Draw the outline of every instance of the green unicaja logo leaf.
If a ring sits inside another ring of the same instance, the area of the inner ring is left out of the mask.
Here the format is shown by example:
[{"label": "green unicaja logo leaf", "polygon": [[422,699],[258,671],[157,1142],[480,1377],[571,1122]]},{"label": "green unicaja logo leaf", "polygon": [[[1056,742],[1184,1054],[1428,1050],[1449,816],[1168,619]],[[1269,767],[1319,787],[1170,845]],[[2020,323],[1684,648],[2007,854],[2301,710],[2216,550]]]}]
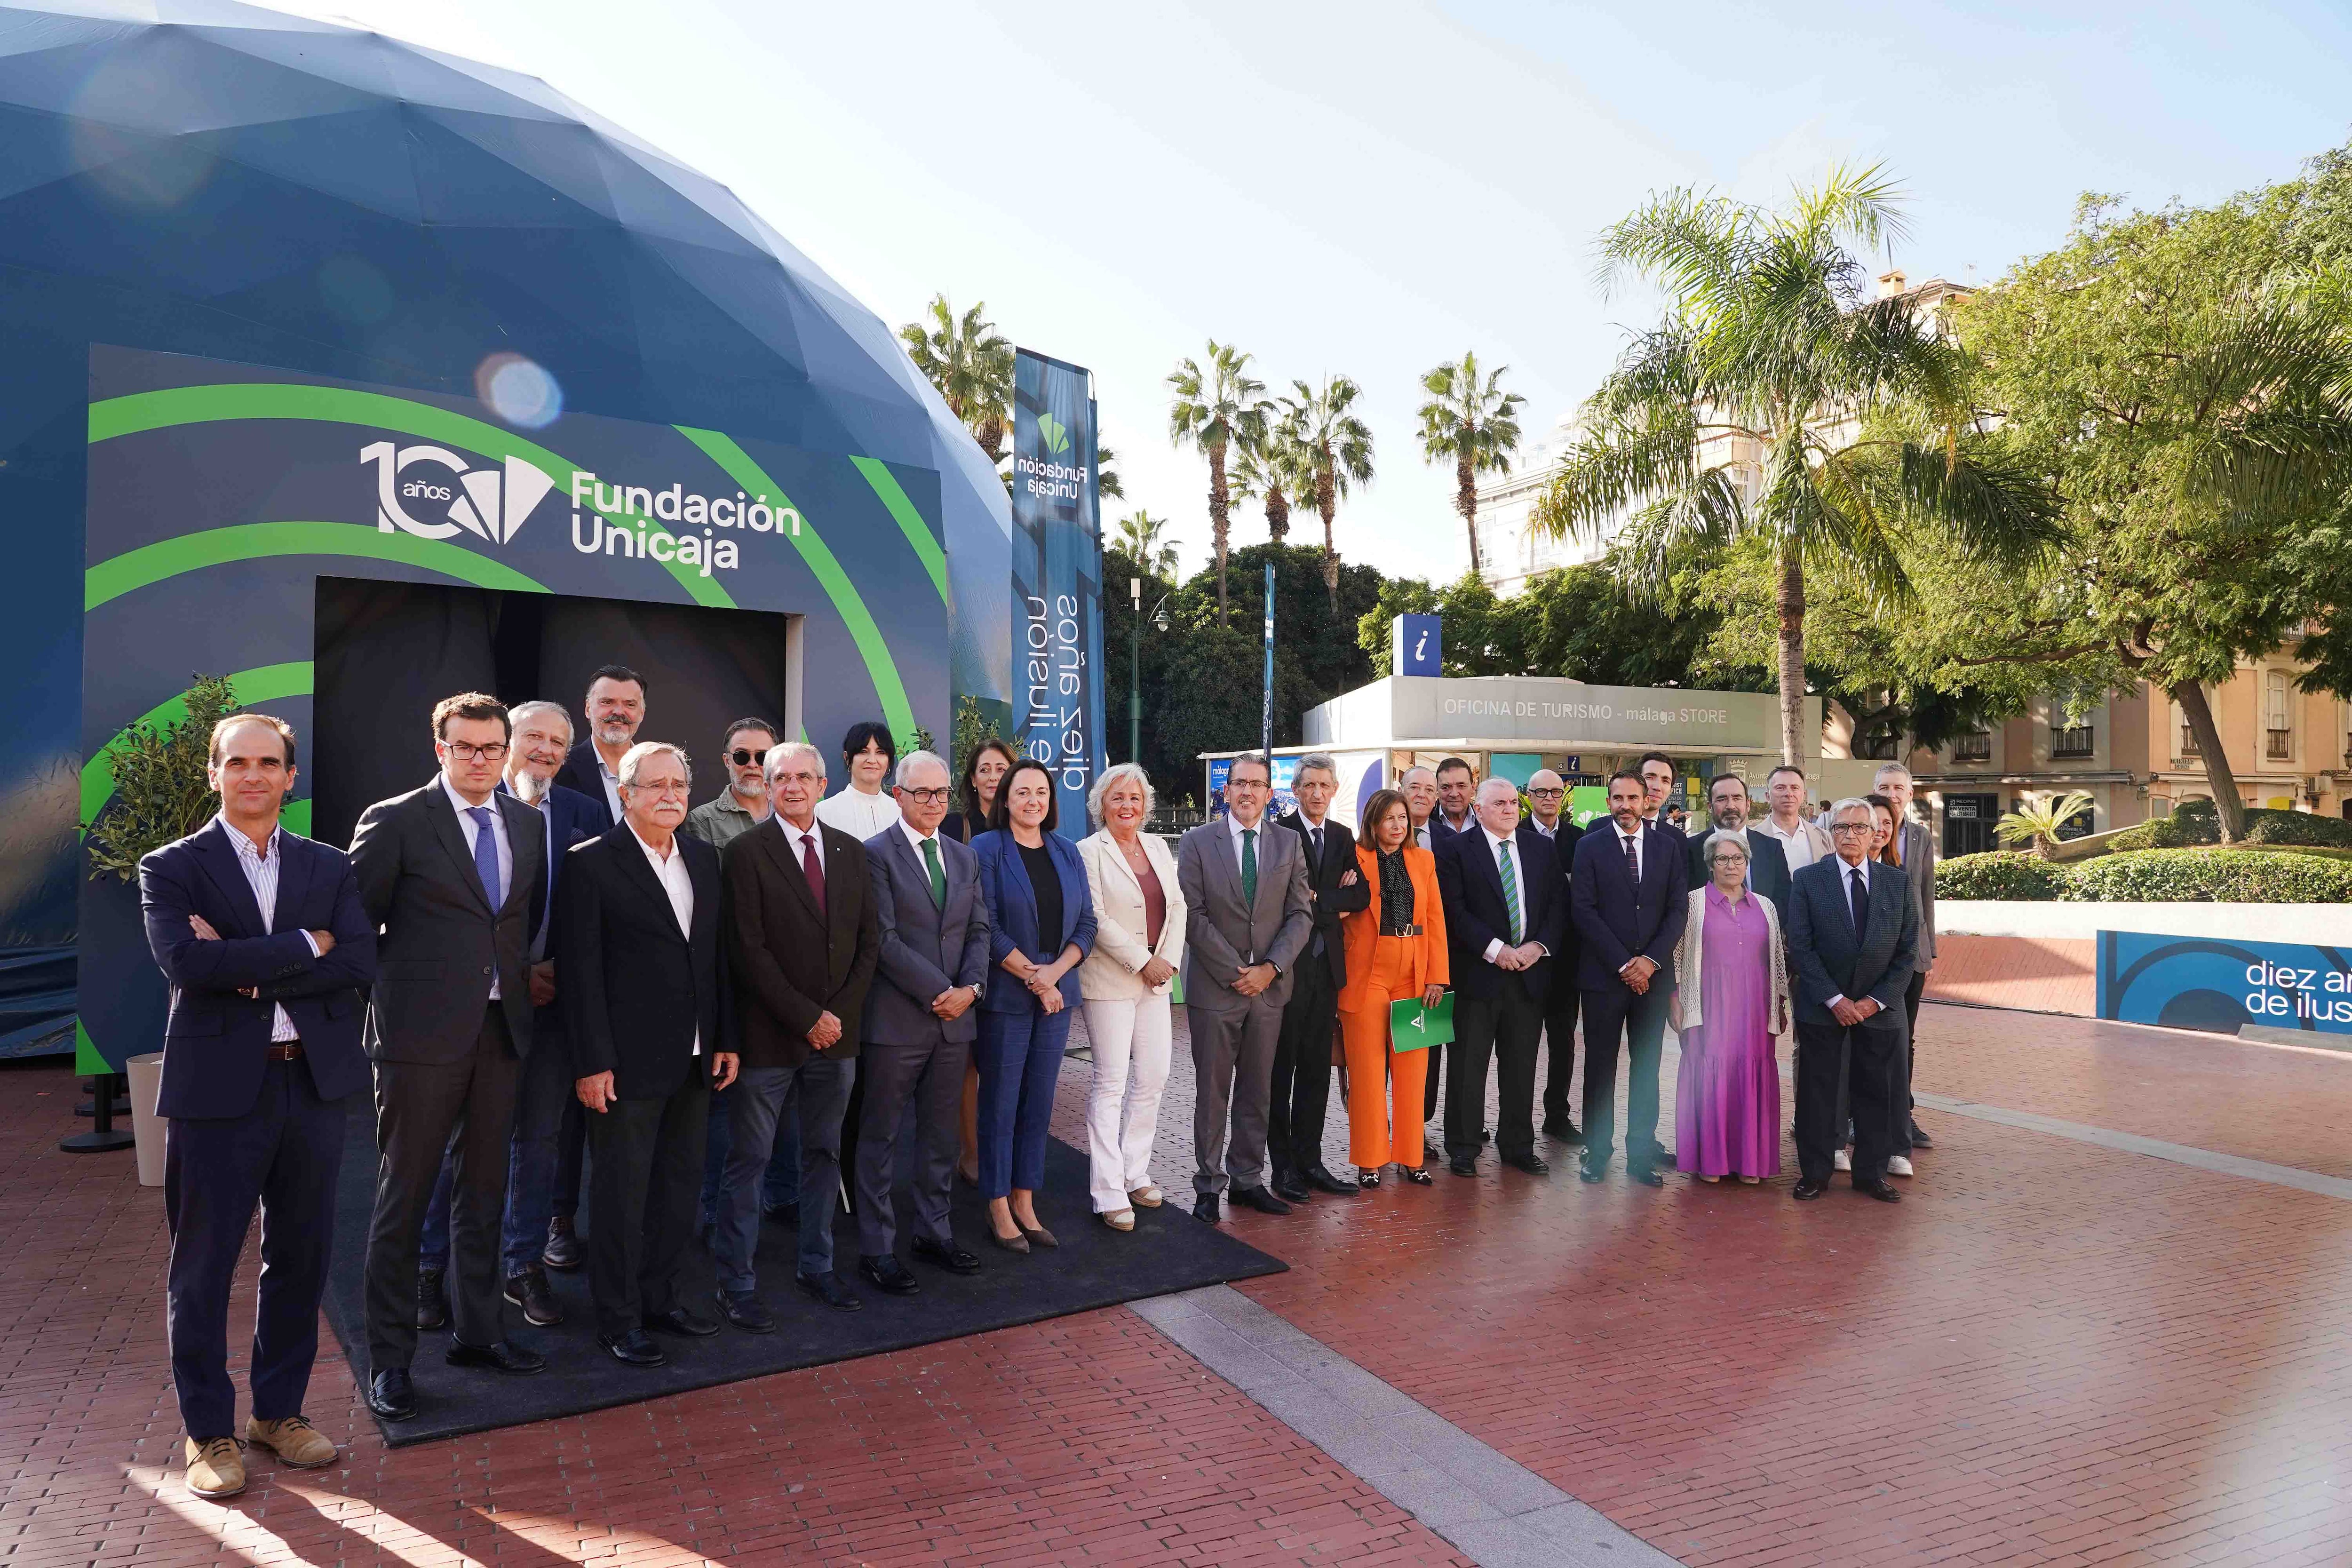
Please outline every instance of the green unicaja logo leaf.
[{"label": "green unicaja logo leaf", "polygon": [[1066,428],[1048,412],[1040,413],[1038,426],[1041,438],[1049,453],[1058,458],[1070,450],[1071,441]]}]

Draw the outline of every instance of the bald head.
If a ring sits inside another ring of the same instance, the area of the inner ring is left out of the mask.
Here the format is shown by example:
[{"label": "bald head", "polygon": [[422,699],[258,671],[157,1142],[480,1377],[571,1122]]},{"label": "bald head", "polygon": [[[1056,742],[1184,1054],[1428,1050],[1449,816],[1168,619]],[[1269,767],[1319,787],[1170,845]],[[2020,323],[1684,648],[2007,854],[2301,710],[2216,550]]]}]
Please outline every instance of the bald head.
[{"label": "bald head", "polygon": [[1550,769],[1538,769],[1529,776],[1526,788],[1535,819],[1548,832],[1553,830],[1564,805],[1565,785],[1562,776]]},{"label": "bald head", "polygon": [[1399,778],[1399,787],[1406,802],[1412,825],[1416,830],[1424,825],[1434,809],[1438,799],[1438,787],[1434,773],[1428,767],[1413,766],[1406,770]]}]

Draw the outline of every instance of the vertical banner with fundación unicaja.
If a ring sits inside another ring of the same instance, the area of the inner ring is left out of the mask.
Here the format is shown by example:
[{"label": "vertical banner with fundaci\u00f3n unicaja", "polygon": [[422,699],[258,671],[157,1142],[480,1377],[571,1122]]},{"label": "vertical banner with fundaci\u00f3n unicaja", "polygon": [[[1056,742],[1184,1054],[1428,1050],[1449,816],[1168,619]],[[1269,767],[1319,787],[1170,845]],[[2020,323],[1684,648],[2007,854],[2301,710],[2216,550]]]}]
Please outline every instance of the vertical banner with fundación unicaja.
[{"label": "vertical banner with fundaci\u00f3n unicaja", "polygon": [[1090,832],[1086,798],[1104,762],[1104,700],[1101,681],[1101,555],[1096,467],[1095,413],[1088,371],[1025,350],[1016,352],[1013,489],[1013,698],[1015,749],[1047,764],[1057,781],[1059,828],[1074,839]]}]

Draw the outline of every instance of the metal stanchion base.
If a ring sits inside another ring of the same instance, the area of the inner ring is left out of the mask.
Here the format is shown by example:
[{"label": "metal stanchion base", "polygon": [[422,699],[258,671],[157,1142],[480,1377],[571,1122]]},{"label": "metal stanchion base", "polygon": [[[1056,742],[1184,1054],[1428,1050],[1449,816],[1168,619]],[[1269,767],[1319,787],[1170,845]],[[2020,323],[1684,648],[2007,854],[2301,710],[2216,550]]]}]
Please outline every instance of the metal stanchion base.
[{"label": "metal stanchion base", "polygon": [[135,1142],[132,1133],[126,1130],[110,1129],[75,1134],[61,1140],[58,1146],[64,1152],[81,1153],[110,1152],[131,1148]]}]

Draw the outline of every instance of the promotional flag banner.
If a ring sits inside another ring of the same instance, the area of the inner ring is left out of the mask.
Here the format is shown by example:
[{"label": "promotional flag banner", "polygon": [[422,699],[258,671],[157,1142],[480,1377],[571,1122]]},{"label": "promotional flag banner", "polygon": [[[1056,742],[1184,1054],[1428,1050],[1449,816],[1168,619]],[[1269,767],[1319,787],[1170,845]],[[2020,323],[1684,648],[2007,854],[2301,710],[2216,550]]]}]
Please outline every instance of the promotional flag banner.
[{"label": "promotional flag banner", "polygon": [[1101,568],[1094,410],[1087,371],[1025,350],[1016,352],[1013,489],[1013,744],[1020,754],[1045,762],[1056,778],[1059,830],[1074,840],[1087,834],[1087,795],[1104,762],[1104,702],[1101,680]]}]

